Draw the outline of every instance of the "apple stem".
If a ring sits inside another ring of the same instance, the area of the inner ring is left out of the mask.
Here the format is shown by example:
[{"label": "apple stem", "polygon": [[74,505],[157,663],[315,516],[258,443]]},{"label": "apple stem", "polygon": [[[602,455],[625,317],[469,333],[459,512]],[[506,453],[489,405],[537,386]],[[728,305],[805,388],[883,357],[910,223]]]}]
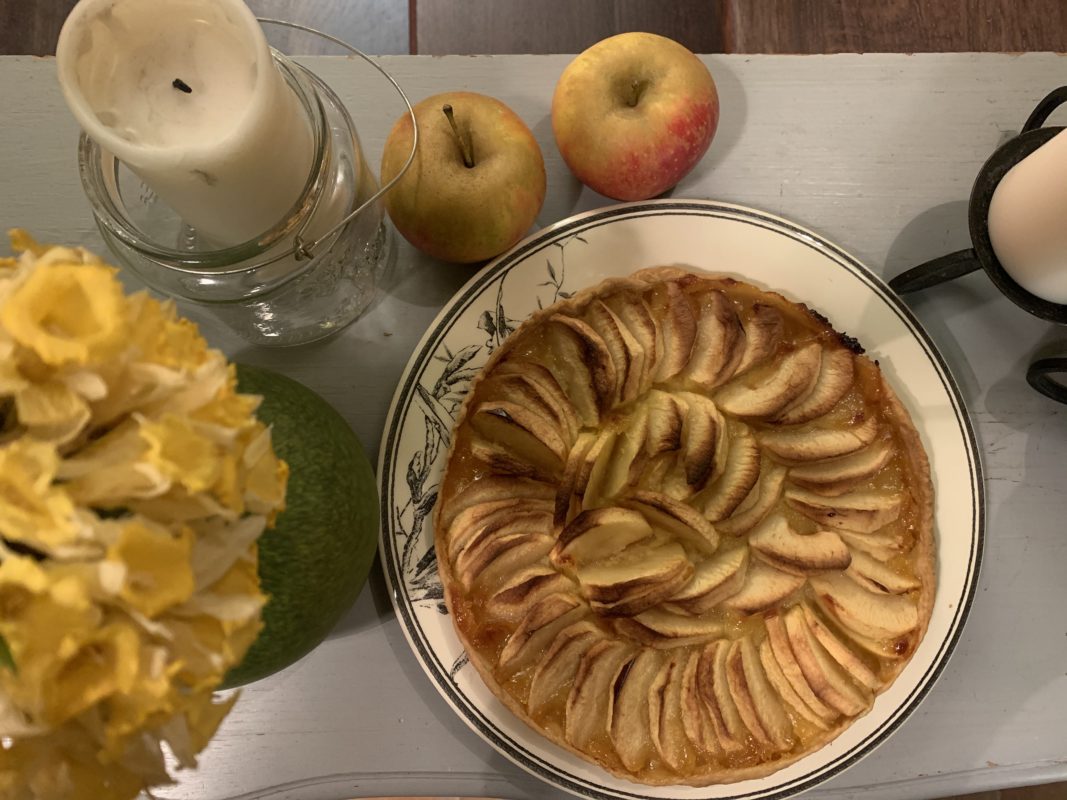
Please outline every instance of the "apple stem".
[{"label": "apple stem", "polygon": [[449,104],[444,104],[442,110],[448,120],[461,152],[464,164],[468,168],[474,167],[473,149],[470,140],[462,134],[455,120],[452,106]]},{"label": "apple stem", "polygon": [[648,85],[648,81],[640,81],[634,80],[631,85],[631,97],[628,103],[629,107],[636,107],[642,94]]}]

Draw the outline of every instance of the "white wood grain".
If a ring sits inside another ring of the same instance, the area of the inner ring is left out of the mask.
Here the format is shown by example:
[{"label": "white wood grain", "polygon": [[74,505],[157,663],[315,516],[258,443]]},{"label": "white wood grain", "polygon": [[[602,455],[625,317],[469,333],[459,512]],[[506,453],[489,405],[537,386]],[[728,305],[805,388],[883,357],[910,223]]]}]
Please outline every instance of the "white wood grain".
[{"label": "white wood grain", "polygon": [[[958,377],[978,430],[988,475],[988,544],[979,594],[956,654],[921,709],[874,755],[814,793],[812,797],[919,798],[1067,778],[1067,605],[1066,411],[1027,389],[1023,372],[1036,348],[1067,342],[1062,330],[1030,318],[998,295],[982,275],[934,289],[912,303]],[[712,198],[751,205],[794,219],[829,236],[884,275],[966,245],[965,203],[973,176],[986,156],[1019,125],[1039,98],[1067,78],[1067,60],[1054,55],[711,56],[706,59],[718,83],[723,105],[721,130],[703,163],[673,192],[676,197]],[[397,626],[377,571],[369,588],[327,642],[291,669],[249,687],[202,760],[202,766],[162,796],[206,800],[240,797],[328,800],[371,794],[466,794],[529,798],[549,796],[545,789],[492,751],[456,718],[422,674]],[[388,403],[413,344],[444,302],[473,270],[434,263],[401,244],[395,273],[372,311],[336,338],[307,348],[272,352],[243,345],[197,309],[189,310],[212,340],[236,358],[280,369],[317,390],[343,413],[372,454],[376,452]],[[78,182],[75,159],[76,127],[61,101],[51,60],[3,57],[0,68],[4,120],[0,127],[0,224],[28,226],[44,239],[102,248]],[[552,88],[568,56],[492,57],[386,57],[381,60],[416,100],[443,90],[470,89],[498,96],[524,117],[543,145],[550,188],[540,225],[606,202],[570,178],[552,141],[548,115]],[[383,83],[355,61],[307,58],[350,107],[373,165],[400,106]]]}]

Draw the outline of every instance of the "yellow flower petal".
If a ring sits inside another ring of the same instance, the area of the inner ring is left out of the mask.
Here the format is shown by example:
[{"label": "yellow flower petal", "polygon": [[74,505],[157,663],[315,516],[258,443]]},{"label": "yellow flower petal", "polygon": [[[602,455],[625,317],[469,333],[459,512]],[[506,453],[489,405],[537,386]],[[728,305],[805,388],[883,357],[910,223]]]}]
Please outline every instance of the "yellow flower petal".
[{"label": "yellow flower petal", "polygon": [[145,420],[141,425],[141,436],[149,445],[146,460],[164,474],[193,492],[203,491],[210,488],[219,478],[219,448],[214,442],[195,432],[186,420],[174,414],[166,414],[157,422]]},{"label": "yellow flower petal", "polygon": [[92,631],[77,650],[57,665],[45,690],[44,719],[54,724],[76,716],[102,699],[117,693],[128,693],[134,685],[140,666],[140,641],[135,629],[124,624],[114,623]]},{"label": "yellow flower petal", "polygon": [[272,448],[269,429],[263,429],[262,433],[249,445],[244,454],[246,470],[245,481],[245,499],[248,507],[251,511],[268,515],[268,524],[273,525],[276,516],[284,510],[289,470],[288,464],[277,457]]},{"label": "yellow flower petal", "polygon": [[6,341],[0,338],[0,396],[10,396],[26,387],[29,382],[25,376],[20,373],[15,355],[16,344],[12,341]]},{"label": "yellow flower petal", "polygon": [[122,339],[125,317],[124,297],[114,269],[96,265],[58,263],[51,266],[41,266],[30,272],[25,281],[10,293],[0,310],[0,323],[18,343],[33,351],[47,364],[86,363],[93,357],[109,350]]},{"label": "yellow flower petal", "polygon": [[129,505],[130,509],[145,516],[162,522],[181,523],[211,518],[219,518],[229,520],[235,519],[238,515],[221,504],[213,496],[202,493],[191,494],[181,486],[172,486],[170,490],[160,496],[133,500]]},{"label": "yellow flower petal", "polygon": [[[235,368],[167,303],[140,294],[125,298],[113,271],[84,249],[40,245],[22,230],[12,240],[20,256],[0,261],[0,402],[10,409],[0,454],[0,546],[0,631],[17,669],[0,669],[0,719],[11,738],[0,749],[0,796],[44,800],[131,800],[141,788],[169,781],[159,742],[167,740],[182,764],[193,764],[235,699],[213,703],[212,690],[243,657],[263,626],[255,540],[283,502],[288,467],[272,451],[269,431],[254,418],[260,399],[237,393]],[[34,557],[20,556],[19,543],[33,547]]]},{"label": "yellow flower petal", "polygon": [[236,457],[232,455],[226,455],[221,461],[219,475],[214,488],[214,493],[223,505],[238,515],[244,513],[245,509],[241,478]]},{"label": "yellow flower petal", "polygon": [[192,547],[192,532],[186,527],[177,537],[164,530],[150,528],[141,522],[136,521],[124,525],[118,541],[108,550],[107,560],[126,566],[126,582],[119,595],[134,608],[152,619],[170,607],[186,601],[193,593],[195,585],[190,563]]},{"label": "yellow flower petal", "polygon": [[64,483],[64,488],[71,499],[83,505],[110,508],[129,506],[134,498],[146,498],[158,496],[168,491],[171,486],[171,479],[145,460],[150,445],[142,438],[138,423],[133,420],[126,420],[105,434],[64,459],[59,465],[56,474]]},{"label": "yellow flower petal", "polygon": [[15,395],[17,416],[20,423],[26,426],[36,438],[60,444],[67,443],[79,434],[91,417],[89,406],[83,398],[59,381],[54,380],[43,384],[29,384]]},{"label": "yellow flower petal", "polygon": [[239,695],[235,693],[227,699],[218,703],[213,702],[211,695],[206,694],[195,697],[186,709],[185,713],[191,740],[194,750],[198,752],[204,748],[215,734],[218,728],[233,706]]},{"label": "yellow flower petal", "polygon": [[162,303],[142,292],[130,298],[131,322],[133,333],[133,344],[144,361],[180,369],[194,369],[206,361],[208,354],[208,346],[194,322],[177,316],[173,302],[169,301]]},{"label": "yellow flower petal", "polygon": [[29,232],[24,229],[19,228],[9,229],[8,234],[11,246],[16,253],[29,252],[35,255],[42,255],[48,248],[48,246],[40,244],[36,240]]},{"label": "yellow flower petal", "polygon": [[[70,576],[57,577],[31,559],[17,556],[5,559],[0,565],[0,633],[8,644],[17,671],[0,670],[0,688],[35,722],[56,724],[88,707],[77,703],[77,697],[92,698],[84,701],[90,705],[109,691],[105,673],[119,675],[112,664],[101,662],[96,650],[110,634],[104,634],[99,626],[102,614],[91,602],[85,585]],[[82,660],[102,665],[94,674],[78,667]]]},{"label": "yellow flower petal", "polygon": [[22,800],[135,800],[145,783],[142,777],[120,765],[104,763],[86,740],[84,729],[71,722],[49,737],[40,737],[15,742],[11,748],[0,750],[0,797]]},{"label": "yellow flower petal", "polygon": [[171,634],[171,651],[180,667],[177,678],[192,691],[209,691],[219,684],[229,667],[238,662],[228,640],[227,631],[219,620],[206,616],[199,616],[186,619],[168,619],[166,624]]},{"label": "yellow flower petal", "polygon": [[142,647],[141,659],[142,671],[135,684],[129,691],[112,696],[108,701],[105,726],[108,750],[120,753],[124,738],[143,728],[150,727],[153,720],[159,721],[175,713],[177,700],[180,690],[174,683],[174,677],[180,670],[180,664],[167,662],[168,651],[161,647]]},{"label": "yellow flower petal", "polygon": [[259,396],[237,394],[228,388],[223,390],[210,402],[193,413],[192,417],[197,420],[239,430],[254,424],[254,413],[262,401]]},{"label": "yellow flower petal", "polygon": [[0,449],[0,534],[11,539],[39,546],[59,545],[73,540],[77,532],[73,503],[62,488],[51,485],[59,462],[53,445],[21,438]]}]

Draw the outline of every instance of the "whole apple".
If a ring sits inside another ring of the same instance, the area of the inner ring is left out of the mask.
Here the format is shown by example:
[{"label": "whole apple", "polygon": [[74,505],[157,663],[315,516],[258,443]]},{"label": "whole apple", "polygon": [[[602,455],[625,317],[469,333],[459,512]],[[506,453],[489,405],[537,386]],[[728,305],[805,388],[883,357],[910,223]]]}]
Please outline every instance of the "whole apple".
[{"label": "whole apple", "polygon": [[631,32],[604,39],[577,56],[564,71],[556,87],[552,104],[552,126],[559,151],[576,178],[596,191],[618,200],[639,200],[657,196],[678,183],[699,161],[712,141],[719,119],[719,103],[715,84],[706,66],[689,50],[673,40],[651,33]]},{"label": "whole apple", "polygon": [[[416,248],[443,261],[466,263],[483,261],[501,253],[521,239],[533,223],[542,206],[547,186],[543,158],[535,137],[521,119],[502,102],[486,95],[467,92],[451,92],[428,97],[414,106],[420,139],[411,167],[385,196],[385,206],[398,231]],[[405,113],[395,124],[385,144],[380,172],[383,185],[399,172],[410,154],[413,136],[411,117]]]}]

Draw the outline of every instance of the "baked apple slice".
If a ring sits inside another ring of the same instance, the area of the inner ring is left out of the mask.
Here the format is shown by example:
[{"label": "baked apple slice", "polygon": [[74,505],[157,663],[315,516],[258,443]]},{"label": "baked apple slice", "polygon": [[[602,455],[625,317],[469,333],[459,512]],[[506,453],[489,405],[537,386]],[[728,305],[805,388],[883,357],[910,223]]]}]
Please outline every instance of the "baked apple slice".
[{"label": "baked apple slice", "polygon": [[543,501],[554,500],[556,490],[552,484],[509,475],[487,475],[471,482],[455,495],[452,501],[444,507],[438,522],[446,530],[450,528],[457,515],[471,507],[493,502],[519,503],[524,500]]},{"label": "baked apple slice", "polygon": [[662,658],[656,650],[645,649],[639,652],[619,678],[615,687],[609,723],[610,738],[617,754],[626,768],[633,772],[649,761],[653,753],[653,745],[650,732],[649,699],[652,685],[660,670]]},{"label": "baked apple slice", "polygon": [[624,506],[637,511],[656,529],[667,531],[674,537],[707,554],[713,553],[718,546],[719,538],[715,528],[698,512],[692,507],[660,493],[636,489],[619,502]]},{"label": "baked apple slice", "polygon": [[802,488],[829,496],[837,496],[855,487],[858,483],[868,480],[878,474],[889,461],[894,453],[890,440],[880,439],[853,453],[839,458],[791,467],[789,471],[789,480]]},{"label": "baked apple slice", "polygon": [[725,599],[739,592],[744,584],[749,562],[749,548],[742,546],[721,549],[713,555],[698,564],[690,581],[668,600],[667,606],[673,610],[694,615],[703,614],[718,605]]},{"label": "baked apple slice", "polygon": [[589,431],[583,431],[578,436],[569,454],[555,493],[553,508],[555,528],[561,529],[577,511],[580,506],[577,498],[584,492],[592,466],[587,458],[590,451],[598,442],[598,435]]},{"label": "baked apple slice", "polygon": [[705,488],[709,481],[722,472],[727,454],[727,436],[725,420],[713,402],[704,396],[695,393],[681,392],[677,396],[687,404],[687,411],[682,432],[682,463],[686,483],[692,492],[698,492]]},{"label": "baked apple slice", "polygon": [[647,303],[643,297],[624,293],[620,293],[604,298],[604,304],[625,326],[643,352],[643,360],[640,375],[639,392],[646,392],[652,385],[655,369],[660,357],[658,345],[658,326]]},{"label": "baked apple slice", "polygon": [[725,635],[726,627],[723,621],[717,618],[702,618],[675,614],[661,608],[654,608],[631,617],[615,619],[614,625],[617,631],[645,645],[661,649],[669,649],[683,647],[704,642]]},{"label": "baked apple slice", "polygon": [[678,773],[683,770],[687,759],[687,739],[682,719],[682,674],[685,662],[682,656],[675,655],[664,662],[650,686],[648,701],[651,739],[656,750],[665,763]]},{"label": "baked apple slice", "polygon": [[866,710],[870,704],[870,695],[861,690],[829,655],[813,636],[799,606],[794,606],[784,616],[784,622],[793,652],[808,683],[819,698],[827,705],[847,716],[854,716]]},{"label": "baked apple slice", "polygon": [[635,543],[652,536],[652,528],[643,515],[630,509],[615,507],[604,507],[581,512],[561,531],[552,552],[552,562],[558,566],[580,566],[603,563]]},{"label": "baked apple slice", "polygon": [[866,663],[836,636],[831,630],[805,603],[802,608],[806,623],[814,637],[825,650],[849,675],[855,682],[872,691],[876,691],[882,686],[882,682],[876,674],[868,667]]},{"label": "baked apple slice", "polygon": [[602,413],[610,407],[614,399],[616,388],[616,370],[607,346],[602,338],[590,325],[579,319],[562,314],[557,314],[546,320],[545,333],[556,367],[553,372],[576,411],[583,425],[594,426],[598,424]]},{"label": "baked apple slice", "polygon": [[746,635],[734,643],[734,650],[731,654],[731,661],[728,665],[731,671],[731,688],[736,682],[739,692],[746,692],[756,716],[772,747],[778,751],[786,751],[795,744],[794,728],[784,707],[764,671],[759,655],[751,637]]},{"label": "baked apple slice", "polygon": [[821,526],[858,533],[872,533],[895,521],[899,517],[902,506],[902,496],[896,492],[853,492],[835,497],[828,498],[803,489],[790,489],[785,492],[786,504]]},{"label": "baked apple slice", "polygon": [[776,606],[804,585],[804,578],[775,568],[757,559],[752,559],[746,572],[745,580],[740,590],[722,603],[727,607],[745,614],[752,614]]},{"label": "baked apple slice", "polygon": [[696,750],[711,755],[721,754],[722,750],[707,708],[701,697],[698,681],[698,673],[701,654],[699,650],[694,649],[688,653],[682,675],[680,696],[682,725],[686,736]]},{"label": "baked apple slice", "polygon": [[852,560],[846,574],[865,588],[875,593],[903,594],[909,591],[920,588],[921,584],[917,578],[893,569],[883,562],[860,550],[854,550],[852,554]]},{"label": "baked apple slice", "polygon": [[731,421],[727,425],[727,444],[725,462],[721,473],[697,501],[702,504],[705,517],[714,523],[731,515],[750,493],[760,477],[761,455],[757,441],[746,425]]},{"label": "baked apple slice", "polygon": [[610,353],[616,369],[616,401],[623,403],[628,402],[638,397],[643,391],[643,380],[645,376],[645,349],[622,320],[602,301],[598,300],[590,305],[586,313],[587,320],[604,341]]},{"label": "baked apple slice", "polygon": [[794,463],[812,462],[849,455],[871,444],[878,436],[880,428],[878,421],[873,415],[869,415],[845,428],[815,427],[810,426],[794,429],[776,429],[763,432],[759,437],[762,445],[770,452],[779,458]]},{"label": "baked apple slice", "polygon": [[[802,701],[804,705],[821,723],[820,727],[825,727],[838,719],[840,714],[837,710],[823,702],[815,693],[798,662],[784,623],[776,611],[767,615],[765,619],[770,650],[789,686]],[[767,658],[761,659],[766,666],[771,666]],[[774,670],[767,670],[769,674]]]},{"label": "baked apple slice", "polygon": [[793,712],[796,717],[800,717],[821,730],[825,730],[829,728],[828,722],[815,713],[808,704],[803,701],[786,677],[773,652],[769,639],[764,639],[759,648],[759,660],[769,684],[785,706]]},{"label": "baked apple slice", "polygon": [[604,635],[596,625],[587,620],[575,623],[561,630],[538,663],[533,673],[527,703],[527,710],[533,715],[561,694],[567,694],[574,681],[581,660],[593,645],[604,640]]},{"label": "baked apple slice", "polygon": [[[579,428],[576,415],[573,408],[561,390],[558,395],[547,391],[541,383],[533,379],[530,374],[510,373],[495,375],[481,385],[481,396],[490,401],[504,401],[518,405],[543,418],[553,426],[568,447],[572,444]],[[531,362],[529,368],[542,370],[551,377],[544,368]]]},{"label": "baked apple slice", "polygon": [[508,638],[498,658],[498,670],[514,673],[533,665],[562,630],[590,613],[588,607],[571,593],[555,593],[545,597],[532,607]]},{"label": "baked apple slice", "polygon": [[754,366],[763,362],[778,352],[779,343],[783,340],[785,324],[781,312],[771,305],[756,302],[752,307],[750,314],[743,322],[744,334],[744,351],[736,369],[734,375],[740,375]]},{"label": "baked apple slice", "polygon": [[689,298],[675,281],[666,281],[661,286],[660,290],[652,294],[651,305],[653,316],[658,322],[657,359],[654,374],[654,382],[659,383],[665,382],[679,373],[688,364],[696,337],[696,317]]},{"label": "baked apple slice", "polygon": [[736,377],[716,391],[713,399],[723,412],[743,418],[763,418],[772,417],[784,411],[793,401],[805,396],[811,391],[819,374],[822,357],[822,347],[814,342],[794,349],[764,368],[748,375]]},{"label": "baked apple slice", "polygon": [[745,335],[736,311],[722,291],[713,290],[694,295],[692,299],[698,308],[697,335],[688,364],[679,376],[685,380],[694,382],[704,389],[712,389],[731,377],[745,352]]},{"label": "baked apple slice", "polygon": [[854,354],[843,346],[823,351],[818,375],[810,391],[789,405],[775,416],[773,421],[780,424],[793,425],[808,422],[826,414],[833,410],[853,385],[854,377]]},{"label": "baked apple slice", "polygon": [[572,582],[547,564],[535,564],[519,571],[508,577],[501,587],[495,591],[486,603],[487,612],[491,618],[517,623],[535,603],[550,594],[569,591],[576,588]]},{"label": "baked apple slice", "polygon": [[645,450],[648,457],[652,458],[662,453],[677,451],[682,448],[682,435],[687,409],[685,405],[674,396],[666,392],[654,390],[649,393],[647,403],[647,429]]},{"label": "baked apple slice", "polygon": [[915,604],[907,596],[884,593],[874,593],[861,586],[844,574],[831,573],[820,576],[813,576],[810,580],[820,607],[845,628],[872,639],[891,639],[909,633],[918,626],[918,613]]},{"label": "baked apple slice", "polygon": [[726,534],[737,536],[747,533],[762,521],[778,502],[782,495],[787,473],[786,468],[765,457],[761,463],[758,480],[744,500],[737,508],[731,516],[716,523],[717,529]]},{"label": "baked apple slice", "polygon": [[668,543],[654,548],[633,548],[617,559],[598,565],[578,569],[577,578],[593,609],[603,616],[634,616],[657,606],[677,591],[692,576],[693,568],[680,544]]},{"label": "baked apple slice", "polygon": [[614,687],[621,672],[634,657],[634,649],[625,643],[611,640],[603,640],[590,647],[582,657],[567,699],[565,717],[565,738],[572,746],[583,748],[596,738],[609,732],[610,704]]},{"label": "baked apple slice", "polygon": [[493,513],[480,517],[476,523],[464,525],[464,514],[453,524],[452,535],[448,541],[447,552],[450,561],[455,562],[464,554],[483,544],[489,539],[506,537],[512,534],[530,532],[541,535],[550,535],[552,531],[550,515],[544,510],[522,505],[518,506],[506,506]]},{"label": "baked apple slice", "polygon": [[484,580],[485,573],[500,560],[507,559],[505,563],[509,564],[523,560],[532,561],[540,558],[548,552],[552,545],[552,537],[534,528],[520,528],[512,533],[501,533],[483,537],[460,552],[454,561],[454,573],[464,588],[471,589],[480,579]]},{"label": "baked apple slice", "polygon": [[843,570],[851,564],[852,557],[848,547],[835,532],[823,530],[803,535],[796,533],[782,515],[776,513],[765,519],[749,536],[749,545],[764,561],[780,570],[802,576],[834,570]]}]

